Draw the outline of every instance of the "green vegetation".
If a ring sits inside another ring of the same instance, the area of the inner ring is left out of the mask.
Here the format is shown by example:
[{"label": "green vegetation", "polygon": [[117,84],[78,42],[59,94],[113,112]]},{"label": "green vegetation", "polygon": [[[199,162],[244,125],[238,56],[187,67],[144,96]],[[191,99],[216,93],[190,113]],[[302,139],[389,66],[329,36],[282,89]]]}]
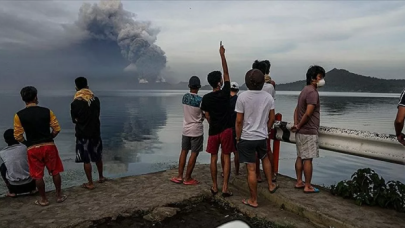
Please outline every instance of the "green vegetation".
[{"label": "green vegetation", "polygon": [[343,181],[340,182],[336,185],[331,185],[331,194],[350,199],[354,199],[356,204],[360,206],[362,205],[379,206],[385,208],[392,208],[398,211],[405,212],[405,185],[398,181],[390,181],[386,183],[385,180],[372,170],[369,168],[364,169],[360,169],[352,175],[351,180]]}]

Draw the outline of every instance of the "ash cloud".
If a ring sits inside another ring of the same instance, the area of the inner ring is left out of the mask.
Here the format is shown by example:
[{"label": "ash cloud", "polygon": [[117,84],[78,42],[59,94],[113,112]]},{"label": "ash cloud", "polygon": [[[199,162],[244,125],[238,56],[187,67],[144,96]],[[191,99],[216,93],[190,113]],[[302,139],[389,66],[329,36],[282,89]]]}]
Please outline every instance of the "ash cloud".
[{"label": "ash cloud", "polygon": [[166,66],[166,58],[165,53],[160,47],[155,44],[159,30],[152,27],[151,22],[145,21],[137,21],[134,19],[136,15],[124,9],[123,5],[120,1],[108,0],[104,0],[99,3],[91,5],[85,2],[80,9],[78,19],[75,24],[78,28],[87,33],[85,42],[90,46],[91,42],[100,43],[108,43],[120,49],[121,54],[125,59],[129,65],[126,70],[131,72],[135,72],[139,79],[145,79],[152,83],[158,78],[160,73]]}]

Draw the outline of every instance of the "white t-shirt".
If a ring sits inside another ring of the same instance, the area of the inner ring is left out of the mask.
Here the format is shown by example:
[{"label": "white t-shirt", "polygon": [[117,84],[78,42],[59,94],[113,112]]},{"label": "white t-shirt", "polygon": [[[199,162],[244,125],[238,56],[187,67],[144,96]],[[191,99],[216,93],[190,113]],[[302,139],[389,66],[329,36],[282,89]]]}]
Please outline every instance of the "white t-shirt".
[{"label": "white t-shirt", "polygon": [[262,140],[268,138],[268,129],[267,124],[269,117],[270,110],[274,110],[274,100],[272,96],[268,93],[264,91],[259,91],[250,90],[243,92],[239,95],[236,103],[235,110],[238,113],[243,113],[244,115],[243,125],[241,139],[246,140]]},{"label": "white t-shirt", "polygon": [[183,121],[183,129],[182,133],[184,136],[193,137],[198,137],[203,135],[203,115],[202,111],[200,107],[202,101],[202,97],[201,97],[196,94],[190,93],[188,93],[184,95],[182,100],[184,116]]},{"label": "white t-shirt", "polygon": [[275,96],[275,89],[273,85],[269,83],[264,83],[262,90],[270,94],[273,98],[274,100]]}]

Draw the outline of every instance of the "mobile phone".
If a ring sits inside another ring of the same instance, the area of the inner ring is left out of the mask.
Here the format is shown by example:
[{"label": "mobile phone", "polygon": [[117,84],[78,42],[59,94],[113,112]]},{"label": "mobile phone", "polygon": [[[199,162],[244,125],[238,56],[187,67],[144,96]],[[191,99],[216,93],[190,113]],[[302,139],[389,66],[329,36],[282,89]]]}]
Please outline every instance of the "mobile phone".
[{"label": "mobile phone", "polygon": [[222,46],[222,41],[220,41],[220,46]]}]

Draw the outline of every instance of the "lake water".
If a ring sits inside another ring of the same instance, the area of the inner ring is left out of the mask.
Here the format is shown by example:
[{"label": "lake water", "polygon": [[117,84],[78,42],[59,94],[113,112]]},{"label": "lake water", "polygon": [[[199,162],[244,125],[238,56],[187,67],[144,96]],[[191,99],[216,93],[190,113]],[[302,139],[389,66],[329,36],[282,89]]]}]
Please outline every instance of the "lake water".
[{"label": "lake water", "polygon": [[[105,176],[113,178],[130,175],[142,174],[162,170],[177,165],[181,143],[182,121],[183,117],[181,99],[185,91],[95,91],[96,95],[100,97],[102,110],[101,114],[102,132],[104,147]],[[325,126],[364,130],[382,133],[395,133],[393,123],[396,113],[399,94],[336,93],[326,92],[321,92],[321,125]],[[62,175],[63,181],[63,187],[78,185],[86,181],[82,165],[74,163],[75,153],[75,146],[74,127],[70,118],[70,104],[75,91],[39,91],[39,104],[53,110],[60,123],[62,130],[56,140],[59,151],[65,167],[65,171]],[[405,166],[398,165],[321,150],[319,159],[314,159],[314,173],[313,182],[317,184],[331,185],[341,180],[349,178],[351,174],[360,168],[370,167],[379,173],[387,180],[397,180],[405,182]],[[13,117],[16,112],[24,107],[18,92],[11,92],[1,91],[0,131],[13,127]],[[282,113],[284,121],[291,121],[299,92],[280,92],[276,96],[276,112]],[[282,142],[280,154],[280,173],[290,176],[295,177],[294,165],[296,154],[295,145]],[[203,151],[198,158],[199,163],[209,164],[209,155]],[[208,135],[208,124],[204,122],[205,139]],[[0,187],[0,193],[5,193],[5,187],[2,181]],[[0,147],[6,146],[1,137]],[[200,91],[201,96],[209,91]],[[52,185],[48,184],[47,188],[52,189]]]}]

